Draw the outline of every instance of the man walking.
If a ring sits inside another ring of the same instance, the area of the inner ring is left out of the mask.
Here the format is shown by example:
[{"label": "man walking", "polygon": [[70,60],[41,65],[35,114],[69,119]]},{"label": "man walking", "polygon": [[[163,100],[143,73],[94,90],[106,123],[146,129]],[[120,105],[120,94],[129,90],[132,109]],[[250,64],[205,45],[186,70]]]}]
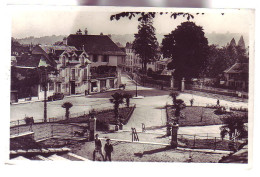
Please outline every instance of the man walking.
[{"label": "man walking", "polygon": [[108,142],[106,143],[104,148],[105,152],[105,161],[107,161],[107,157],[110,162],[111,160],[111,154],[113,151],[113,147],[111,143],[110,145],[110,139],[105,140]]},{"label": "man walking", "polygon": [[96,134],[95,137],[95,149],[93,153],[93,161],[95,161],[96,155],[96,153],[99,153],[102,157],[103,161],[104,159],[104,157],[102,153],[102,144],[99,138],[98,134]]}]

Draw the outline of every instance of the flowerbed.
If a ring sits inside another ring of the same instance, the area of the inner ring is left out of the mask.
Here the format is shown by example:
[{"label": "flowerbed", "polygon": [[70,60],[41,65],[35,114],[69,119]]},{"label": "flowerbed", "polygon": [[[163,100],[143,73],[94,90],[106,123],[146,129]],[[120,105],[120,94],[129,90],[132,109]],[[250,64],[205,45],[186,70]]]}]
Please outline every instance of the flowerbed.
[{"label": "flowerbed", "polygon": [[[181,110],[181,115],[179,121],[179,126],[198,126],[213,125],[217,125],[222,124],[222,121],[219,119],[226,114],[218,115],[217,115],[213,112],[216,110],[211,108],[205,107],[195,106],[189,107],[191,106],[187,106],[187,107]],[[175,111],[171,106],[167,106],[166,109],[167,113],[167,117],[168,121],[174,118],[175,112]],[[247,113],[245,113],[240,111],[233,111],[235,112],[242,115]]]}]

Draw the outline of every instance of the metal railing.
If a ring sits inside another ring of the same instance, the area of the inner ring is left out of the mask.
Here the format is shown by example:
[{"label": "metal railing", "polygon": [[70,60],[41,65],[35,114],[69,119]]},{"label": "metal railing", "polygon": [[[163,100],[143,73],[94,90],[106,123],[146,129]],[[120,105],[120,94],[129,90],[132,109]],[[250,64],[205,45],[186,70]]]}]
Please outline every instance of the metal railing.
[{"label": "metal railing", "polygon": [[217,136],[216,137],[214,133],[205,133],[205,135],[189,134],[178,134],[178,141],[180,142],[180,146],[183,146],[189,148],[200,149],[204,149],[223,150],[231,150],[230,144],[234,144],[236,150],[241,145],[243,141],[240,141],[236,140],[236,141],[225,138],[222,139],[221,137]]},{"label": "metal railing", "polygon": [[214,87],[205,86],[197,85],[188,84],[184,87],[191,90],[207,92],[209,93],[220,94],[224,95],[229,96],[237,97],[248,98],[248,93],[246,92],[233,90],[227,89],[218,88]]}]

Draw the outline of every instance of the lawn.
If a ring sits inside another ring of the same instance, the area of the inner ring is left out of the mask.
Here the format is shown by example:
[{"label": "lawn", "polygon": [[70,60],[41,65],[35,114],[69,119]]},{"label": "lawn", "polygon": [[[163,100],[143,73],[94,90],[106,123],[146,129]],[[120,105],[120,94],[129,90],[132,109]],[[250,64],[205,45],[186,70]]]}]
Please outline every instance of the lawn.
[{"label": "lawn", "polygon": [[[222,124],[222,122],[220,118],[223,116],[221,115],[217,115],[214,113],[215,109],[198,106],[191,106],[193,107],[188,106],[187,107],[181,110],[181,117],[179,120],[179,125],[182,126],[198,126],[213,125],[217,125]],[[169,118],[173,117],[175,112],[171,107],[167,107],[167,113]],[[237,111],[232,111],[242,115],[246,114],[248,113]]]}]

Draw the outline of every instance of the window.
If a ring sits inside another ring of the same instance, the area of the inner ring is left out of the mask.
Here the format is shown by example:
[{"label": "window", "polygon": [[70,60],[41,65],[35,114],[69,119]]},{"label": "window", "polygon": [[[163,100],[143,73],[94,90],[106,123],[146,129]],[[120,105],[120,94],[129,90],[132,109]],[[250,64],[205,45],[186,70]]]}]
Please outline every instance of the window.
[{"label": "window", "polygon": [[80,61],[82,66],[83,64],[84,66],[84,57],[82,56]]},{"label": "window", "polygon": [[109,62],[109,56],[105,55],[104,54],[102,61],[103,62]]},{"label": "window", "polygon": [[54,90],[54,84],[55,83],[51,82],[49,84],[49,90]]},{"label": "window", "polygon": [[87,79],[87,69],[84,69],[84,76],[83,74],[84,79]]},{"label": "window", "polygon": [[66,59],[64,55],[62,58],[62,65],[65,66],[66,66]]},{"label": "window", "polygon": [[71,78],[73,80],[75,80],[75,73],[76,73],[75,69],[72,69]]},{"label": "window", "polygon": [[98,56],[97,55],[93,55],[93,62],[98,62]]}]

